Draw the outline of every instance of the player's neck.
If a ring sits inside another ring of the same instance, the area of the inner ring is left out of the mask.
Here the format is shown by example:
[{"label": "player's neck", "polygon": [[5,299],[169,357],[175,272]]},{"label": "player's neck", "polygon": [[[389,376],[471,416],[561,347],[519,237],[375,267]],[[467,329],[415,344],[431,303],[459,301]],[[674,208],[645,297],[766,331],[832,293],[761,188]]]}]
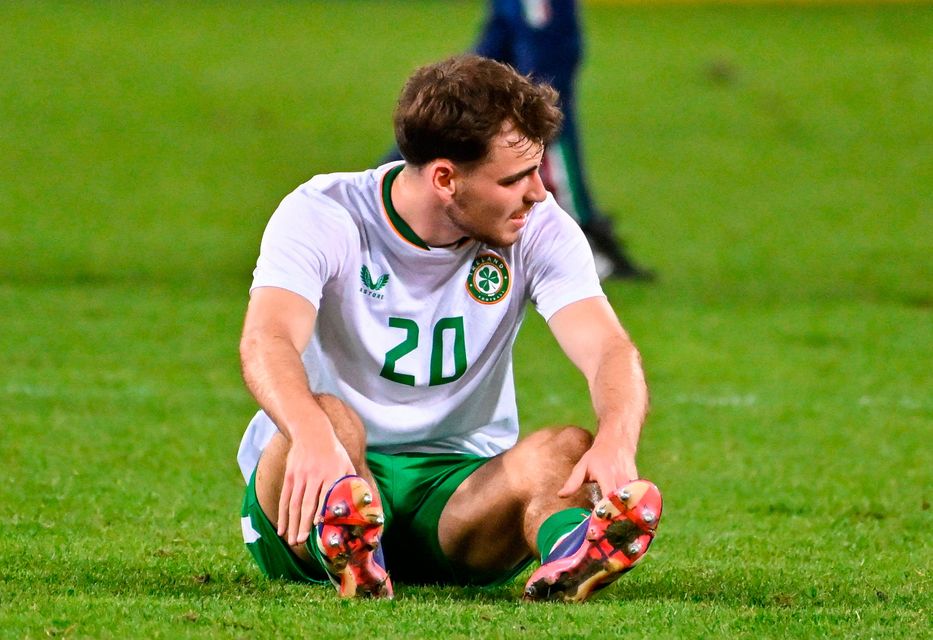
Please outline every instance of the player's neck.
[{"label": "player's neck", "polygon": [[464,242],[463,232],[449,225],[443,213],[443,205],[424,182],[425,178],[412,168],[406,166],[392,183],[390,196],[395,210],[421,240],[430,247],[451,247],[460,245]]}]

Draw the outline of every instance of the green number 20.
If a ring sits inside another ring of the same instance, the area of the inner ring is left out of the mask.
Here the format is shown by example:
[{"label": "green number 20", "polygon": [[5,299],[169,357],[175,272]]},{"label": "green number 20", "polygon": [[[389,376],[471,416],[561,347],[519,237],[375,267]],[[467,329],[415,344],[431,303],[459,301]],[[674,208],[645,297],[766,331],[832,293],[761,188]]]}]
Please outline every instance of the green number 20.
[{"label": "green number 20", "polygon": [[[450,383],[460,378],[466,371],[467,365],[463,316],[440,319],[434,327],[431,352],[429,385],[433,386]],[[419,341],[419,327],[413,319],[390,317],[387,322],[390,327],[403,329],[407,332],[405,339],[386,353],[383,367],[379,375],[389,380],[410,386],[416,386],[415,375],[395,371],[396,361],[417,349]],[[444,332],[450,330],[454,332],[453,350],[454,362],[454,373],[449,376],[443,376],[444,342]]]}]

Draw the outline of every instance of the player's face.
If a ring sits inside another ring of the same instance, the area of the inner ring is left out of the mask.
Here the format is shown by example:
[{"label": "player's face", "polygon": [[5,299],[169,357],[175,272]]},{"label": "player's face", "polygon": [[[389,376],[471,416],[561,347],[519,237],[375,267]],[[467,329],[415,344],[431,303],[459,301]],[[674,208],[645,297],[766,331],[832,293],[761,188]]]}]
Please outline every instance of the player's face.
[{"label": "player's face", "polygon": [[462,175],[452,202],[445,210],[449,222],[467,236],[492,246],[503,247],[510,246],[517,240],[533,206],[546,198],[546,191],[539,173],[544,147],[528,140],[514,131],[506,130],[493,141],[491,155],[486,161]]}]

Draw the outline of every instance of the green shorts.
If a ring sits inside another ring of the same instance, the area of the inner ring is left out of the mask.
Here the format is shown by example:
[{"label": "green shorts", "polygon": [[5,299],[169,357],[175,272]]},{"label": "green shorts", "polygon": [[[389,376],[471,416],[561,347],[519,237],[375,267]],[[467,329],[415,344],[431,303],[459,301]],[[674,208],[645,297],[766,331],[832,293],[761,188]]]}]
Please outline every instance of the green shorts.
[{"label": "green shorts", "polygon": [[[369,451],[367,461],[377,483],[386,517],[382,545],[388,569],[393,581],[416,584],[428,583],[489,585],[500,584],[511,579],[528,565],[504,569],[501,575],[479,577],[453,565],[441,550],[438,538],[438,524],[445,505],[462,482],[490,459],[466,454],[384,454]],[[312,562],[305,562],[296,556],[263,512],[256,497],[254,472],[246,489],[241,515],[244,540],[263,573],[269,577],[316,583],[329,581],[316,553],[311,549]]]}]

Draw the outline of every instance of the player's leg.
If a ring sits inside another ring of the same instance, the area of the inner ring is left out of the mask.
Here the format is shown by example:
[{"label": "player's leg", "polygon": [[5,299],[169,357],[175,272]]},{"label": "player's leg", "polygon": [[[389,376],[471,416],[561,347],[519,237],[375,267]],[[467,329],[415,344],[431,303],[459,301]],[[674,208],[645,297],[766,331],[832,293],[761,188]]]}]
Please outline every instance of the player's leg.
[{"label": "player's leg", "polygon": [[453,564],[472,574],[493,576],[521,564],[538,553],[537,536],[542,525],[552,514],[570,509],[590,510],[594,502],[590,487],[585,487],[569,498],[560,498],[556,494],[566,481],[573,467],[593,443],[590,432],[574,427],[541,430],[519,441],[516,446],[486,463],[463,481],[448,501],[438,522],[438,536],[441,549]]},{"label": "player's leg", "polygon": [[[321,506],[323,519],[305,544],[290,546],[292,553],[311,568],[321,564],[342,594],[349,597],[358,593],[391,597],[391,584],[388,580],[378,545],[383,530],[384,516],[376,482],[366,462],[365,451],[365,430],[358,415],[337,398],[319,394],[316,398],[333,425],[337,438],[344,446],[359,477],[349,476],[340,480],[330,488]],[[290,442],[280,433],[276,433],[264,449],[258,464],[255,477],[255,493],[262,510],[272,527],[277,526],[278,508]]]},{"label": "player's leg", "polygon": [[[290,445],[288,439],[278,431],[265,447],[259,461],[256,472],[256,494],[263,511],[273,525],[277,526],[279,503],[284,477],[287,457]],[[327,395],[317,395],[316,398],[333,425],[337,437],[346,450],[358,474],[365,479],[369,485],[375,487],[375,482],[366,462],[365,453],[365,430],[358,416],[336,397]],[[293,551],[302,559],[311,559],[308,550],[302,544],[292,546]]]},{"label": "player's leg", "polygon": [[660,496],[652,483],[642,480],[634,481],[596,502],[586,488],[565,500],[556,495],[576,463],[592,443],[591,434],[573,427],[539,432],[521,441],[512,449],[484,465],[463,482],[448,502],[440,518],[438,535],[441,548],[460,573],[487,580],[506,574],[536,553],[543,562],[526,587],[526,598],[578,601],[610,583],[633,566],[644,554],[652,538],[660,513]]}]

